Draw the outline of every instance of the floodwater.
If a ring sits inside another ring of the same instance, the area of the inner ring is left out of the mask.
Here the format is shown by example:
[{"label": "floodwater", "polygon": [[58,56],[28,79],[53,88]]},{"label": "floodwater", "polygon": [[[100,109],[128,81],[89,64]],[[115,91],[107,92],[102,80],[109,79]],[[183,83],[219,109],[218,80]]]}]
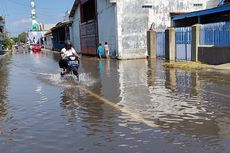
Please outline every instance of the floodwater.
[{"label": "floodwater", "polygon": [[57,64],[58,56],[50,52],[46,52],[39,54],[34,54],[27,52],[18,52],[6,57],[0,64],[0,153],[118,153],[122,152],[129,153],[230,153],[230,79],[229,74],[208,71],[188,72],[181,70],[167,70],[162,67],[163,61],[133,60],[118,61],[114,60],[99,60],[95,58],[84,57],[81,59],[80,76],[79,82],[73,77],[60,78],[60,70]]}]

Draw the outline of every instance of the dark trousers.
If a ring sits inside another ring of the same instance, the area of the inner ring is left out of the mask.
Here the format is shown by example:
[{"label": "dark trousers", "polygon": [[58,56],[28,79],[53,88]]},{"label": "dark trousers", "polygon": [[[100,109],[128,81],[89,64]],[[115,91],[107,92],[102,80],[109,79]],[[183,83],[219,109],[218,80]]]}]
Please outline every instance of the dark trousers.
[{"label": "dark trousers", "polygon": [[67,60],[60,60],[59,63],[59,67],[62,68],[67,68],[68,67],[68,63]]}]

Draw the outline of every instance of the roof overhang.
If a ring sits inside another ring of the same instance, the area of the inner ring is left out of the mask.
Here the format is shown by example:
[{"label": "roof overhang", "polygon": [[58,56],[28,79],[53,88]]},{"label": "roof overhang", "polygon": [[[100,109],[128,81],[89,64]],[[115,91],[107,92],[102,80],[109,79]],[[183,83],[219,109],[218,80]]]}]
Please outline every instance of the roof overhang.
[{"label": "roof overhang", "polygon": [[80,2],[80,0],[75,0],[72,8],[70,13],[69,17],[74,17],[74,15],[77,9],[77,7]]},{"label": "roof overhang", "polygon": [[170,12],[170,16],[173,17],[179,15],[181,15],[190,13],[192,12]]},{"label": "roof overhang", "polygon": [[55,30],[59,28],[66,27],[70,26],[72,23],[72,21],[67,21],[69,22],[61,22],[57,23],[57,25],[51,29],[51,31]]},{"label": "roof overhang", "polygon": [[50,29],[49,31],[45,33],[45,36],[52,36],[52,31]]},{"label": "roof overhang", "polygon": [[195,17],[200,16],[209,15],[219,13],[221,13],[225,12],[230,11],[230,5],[223,5],[225,6],[217,7],[213,8],[204,10],[198,11],[193,12],[179,15],[173,16],[172,17],[173,20],[180,20],[182,19]]}]

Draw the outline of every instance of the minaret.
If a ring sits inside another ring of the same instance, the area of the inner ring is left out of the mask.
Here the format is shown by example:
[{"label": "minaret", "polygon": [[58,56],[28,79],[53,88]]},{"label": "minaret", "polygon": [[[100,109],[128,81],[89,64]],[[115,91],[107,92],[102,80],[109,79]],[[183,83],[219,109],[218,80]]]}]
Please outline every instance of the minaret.
[{"label": "minaret", "polygon": [[39,30],[39,25],[36,19],[37,18],[36,13],[36,9],[35,0],[31,0],[31,12],[32,26],[32,30]]},{"label": "minaret", "polygon": [[36,12],[35,8],[36,8],[35,4],[35,0],[31,0],[31,13],[32,25],[35,23],[37,23],[36,18]]}]

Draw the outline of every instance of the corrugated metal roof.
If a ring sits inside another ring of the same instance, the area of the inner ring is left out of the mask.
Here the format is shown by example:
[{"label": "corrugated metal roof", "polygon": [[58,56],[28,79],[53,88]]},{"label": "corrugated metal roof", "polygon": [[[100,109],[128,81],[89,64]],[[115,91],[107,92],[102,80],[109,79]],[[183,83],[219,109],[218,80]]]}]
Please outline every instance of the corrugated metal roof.
[{"label": "corrugated metal roof", "polygon": [[197,11],[190,13],[183,14],[181,15],[177,15],[172,17],[173,20],[178,20],[188,18],[194,17],[207,15],[219,13],[224,12],[230,11],[230,5],[223,5],[225,6],[217,7],[210,9],[205,10]]}]

